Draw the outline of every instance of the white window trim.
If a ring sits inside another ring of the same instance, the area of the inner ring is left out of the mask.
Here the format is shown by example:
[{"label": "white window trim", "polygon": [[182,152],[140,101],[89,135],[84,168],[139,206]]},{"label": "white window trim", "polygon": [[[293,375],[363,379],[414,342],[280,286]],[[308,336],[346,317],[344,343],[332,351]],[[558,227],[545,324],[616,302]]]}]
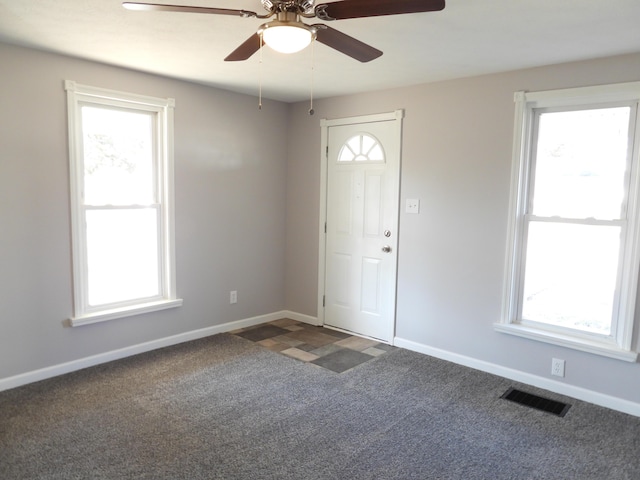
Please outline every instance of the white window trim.
[{"label": "white window trim", "polygon": [[[632,350],[634,319],[640,260],[640,157],[640,82],[627,83],[538,92],[515,92],[515,110],[514,133],[508,232],[506,250],[502,311],[501,318],[494,326],[497,331],[591,353],[631,362],[637,361],[638,353]],[[635,131],[629,182],[626,238],[624,242],[627,246],[623,260],[623,279],[619,303],[619,318],[617,326],[610,337],[586,334],[576,334],[560,328],[531,326],[519,323],[519,278],[523,267],[521,251],[523,247],[522,234],[529,184],[531,142],[531,130],[533,126],[534,109],[602,104],[612,104],[618,102],[634,102],[636,106]]]},{"label": "white window trim", "polygon": [[[173,153],[173,113],[176,102],[171,98],[159,98],[134,94],[78,84],[67,79],[64,84],[67,95],[70,167],[72,246],[74,282],[74,315],[70,320],[71,326],[79,326],[181,306],[183,300],[176,297],[175,236],[174,231],[174,198],[173,175],[174,166]],[[161,259],[161,298],[156,298],[122,303],[106,308],[89,307],[87,297],[85,242],[83,232],[83,207],[77,193],[82,182],[83,172],[78,170],[79,149],[81,130],[78,120],[81,102],[87,102],[105,105],[127,107],[157,113],[158,125],[158,150],[165,174],[160,178],[159,193],[163,207],[160,212],[163,232],[162,236]]]}]

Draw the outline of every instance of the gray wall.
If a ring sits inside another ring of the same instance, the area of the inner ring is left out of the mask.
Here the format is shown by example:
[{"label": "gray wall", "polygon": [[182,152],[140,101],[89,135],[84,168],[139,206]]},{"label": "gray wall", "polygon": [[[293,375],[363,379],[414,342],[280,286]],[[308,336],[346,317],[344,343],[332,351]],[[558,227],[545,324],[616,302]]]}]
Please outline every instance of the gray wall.
[{"label": "gray wall", "polygon": [[320,119],[347,117],[405,109],[401,186],[401,206],[407,198],[420,198],[420,215],[401,214],[396,336],[431,349],[516,371],[521,376],[533,375],[549,379],[552,356],[567,360],[566,377],[559,382],[640,404],[640,365],[579,352],[495,332],[493,326],[500,316],[507,224],[514,113],[513,93],[519,90],[543,90],[640,80],[640,55],[630,55],[594,61],[575,63],[315,101],[315,117],[307,116],[308,102],[292,105],[289,123],[290,140],[287,191],[287,303],[291,309],[310,315],[316,315],[320,150]]},{"label": "gray wall", "polygon": [[[0,44],[0,285],[0,379],[54,365],[198,329],[283,310],[284,306],[284,269],[286,178],[286,146],[279,138],[287,126],[288,105],[267,101],[259,112],[255,98],[36,51]],[[147,95],[175,98],[175,168],[177,271],[178,295],[185,300],[181,308],[74,328],[62,326],[72,314],[72,300],[66,98],[62,82],[66,79],[89,85]],[[239,304],[229,305],[229,290],[238,290]]]},{"label": "gray wall", "polygon": [[[640,80],[640,54],[315,101],[316,116],[307,116],[308,102],[290,105],[266,101],[262,111],[257,110],[256,99],[211,88],[0,44],[0,355],[0,379],[179,334],[286,309],[313,317],[317,315],[318,229],[320,174],[320,120],[405,109],[401,203],[407,198],[421,198],[421,215],[401,215],[397,324],[396,336],[426,347],[538,377],[549,377],[551,356],[567,359],[565,384],[640,404],[640,366],[496,333],[492,326],[500,315],[513,125],[513,92]],[[65,79],[107,88],[175,99],[176,227],[179,296],[185,300],[181,308],[75,328],[62,325],[72,314],[72,300]],[[239,291],[239,304],[229,306],[228,295],[231,288]],[[290,142],[281,142],[286,130]]]}]

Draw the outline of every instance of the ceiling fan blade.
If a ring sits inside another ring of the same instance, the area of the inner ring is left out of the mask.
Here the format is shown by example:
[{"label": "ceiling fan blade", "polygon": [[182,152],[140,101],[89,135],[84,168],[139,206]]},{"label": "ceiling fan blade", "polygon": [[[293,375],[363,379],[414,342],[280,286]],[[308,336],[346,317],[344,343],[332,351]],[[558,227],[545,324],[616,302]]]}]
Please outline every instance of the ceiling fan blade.
[{"label": "ceiling fan blade", "polygon": [[316,17],[322,20],[335,20],[399,14],[414,13],[437,11],[444,9],[445,5],[445,0],[344,0],[335,2],[319,4],[315,8]]},{"label": "ceiling fan blade", "polygon": [[323,24],[318,24],[313,26],[317,28],[317,33],[316,40],[361,62],[368,62],[381,56],[383,52],[352,37],[336,30]]},{"label": "ceiling fan blade", "polygon": [[223,60],[228,61],[241,61],[246,60],[249,58],[260,49],[260,35],[257,33],[255,33],[250,37],[230,54]]},{"label": "ceiling fan blade", "polygon": [[130,2],[123,2],[123,7],[130,10],[147,11],[162,11],[175,12],[198,13],[228,15],[247,17],[256,17],[257,13],[252,11],[205,7],[185,6],[146,3]]}]

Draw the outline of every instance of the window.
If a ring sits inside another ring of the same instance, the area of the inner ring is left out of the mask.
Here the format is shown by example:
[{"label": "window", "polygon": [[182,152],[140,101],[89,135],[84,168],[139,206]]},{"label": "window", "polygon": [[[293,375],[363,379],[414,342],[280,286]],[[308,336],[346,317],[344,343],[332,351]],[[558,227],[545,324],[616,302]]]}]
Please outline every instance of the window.
[{"label": "window", "polygon": [[173,222],[173,100],[140,96],[85,86],[67,80],[65,84],[68,102],[74,278],[74,316],[70,321],[75,326],[178,306],[183,302],[176,298]]},{"label": "window", "polygon": [[338,162],[384,162],[385,159],[382,147],[378,140],[367,134],[359,134],[350,138],[342,147],[338,156]]},{"label": "window", "polygon": [[640,259],[640,203],[638,145],[640,141],[640,127],[637,120],[640,97],[640,81],[635,83],[544,92],[516,94],[516,124],[507,266],[502,318],[496,330],[634,362],[637,356],[631,346]]}]

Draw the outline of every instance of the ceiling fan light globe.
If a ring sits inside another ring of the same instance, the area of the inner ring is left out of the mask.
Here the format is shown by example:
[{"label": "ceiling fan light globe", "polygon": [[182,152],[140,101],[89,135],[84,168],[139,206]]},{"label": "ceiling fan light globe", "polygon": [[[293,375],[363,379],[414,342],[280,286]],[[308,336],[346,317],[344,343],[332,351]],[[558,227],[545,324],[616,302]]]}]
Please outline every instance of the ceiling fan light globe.
[{"label": "ceiling fan light globe", "polygon": [[313,39],[313,32],[308,29],[293,25],[272,25],[262,31],[263,40],[266,45],[278,52],[287,54],[301,51],[309,45]]}]

